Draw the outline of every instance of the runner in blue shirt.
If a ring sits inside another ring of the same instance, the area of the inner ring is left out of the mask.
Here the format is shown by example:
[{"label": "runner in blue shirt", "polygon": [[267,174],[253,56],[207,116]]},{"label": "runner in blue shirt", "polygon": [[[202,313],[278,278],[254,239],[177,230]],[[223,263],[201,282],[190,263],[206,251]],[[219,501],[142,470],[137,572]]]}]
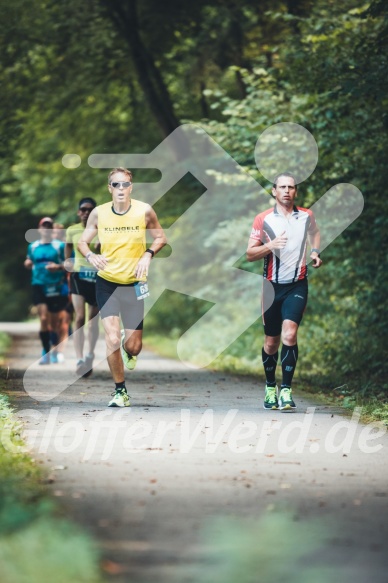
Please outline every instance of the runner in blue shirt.
[{"label": "runner in blue shirt", "polygon": [[[27,256],[23,266],[32,270],[32,300],[37,309],[40,321],[40,330],[39,334],[43,349],[39,364],[50,364],[50,325],[54,332],[58,333],[59,340],[61,340],[59,333],[60,327],[59,313],[67,306],[67,289],[65,283],[65,274],[63,266],[65,244],[61,241],[52,239],[53,221],[50,217],[43,217],[38,224],[40,239],[28,245]],[[58,362],[55,349],[51,355],[53,362]]]}]

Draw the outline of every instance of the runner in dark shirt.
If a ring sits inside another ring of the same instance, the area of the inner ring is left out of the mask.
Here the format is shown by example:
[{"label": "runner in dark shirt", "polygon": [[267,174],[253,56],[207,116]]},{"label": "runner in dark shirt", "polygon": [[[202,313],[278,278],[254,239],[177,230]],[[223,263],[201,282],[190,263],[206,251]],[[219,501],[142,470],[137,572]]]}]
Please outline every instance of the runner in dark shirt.
[{"label": "runner in dark shirt", "polygon": [[[96,276],[97,272],[85,259],[78,249],[78,243],[84,232],[89,215],[96,206],[95,199],[88,197],[84,197],[79,201],[77,214],[81,222],[69,227],[66,232],[66,245],[65,249],[66,265],[70,272],[70,287],[72,302],[75,312],[74,333],[73,337],[75,350],[77,359],[76,372],[79,376],[88,377],[92,372],[95,347],[98,339],[99,331],[99,320],[97,316],[99,311],[96,299]],[[88,343],[88,352],[84,357],[85,331],[87,331]],[[99,247],[96,239],[91,245],[92,251],[97,251]],[[85,327],[87,304],[88,322]]]}]

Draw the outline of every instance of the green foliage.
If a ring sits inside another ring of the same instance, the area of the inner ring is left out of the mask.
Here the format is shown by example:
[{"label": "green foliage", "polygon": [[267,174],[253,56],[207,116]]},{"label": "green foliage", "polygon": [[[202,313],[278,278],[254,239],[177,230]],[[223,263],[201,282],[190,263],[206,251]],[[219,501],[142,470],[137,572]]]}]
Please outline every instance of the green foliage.
[{"label": "green foliage", "polygon": [[30,228],[37,228],[38,218],[31,216],[28,212],[20,211],[17,217],[12,220],[9,215],[0,217],[0,245],[2,249],[10,251],[3,254],[0,263],[0,297],[2,300],[0,303],[0,321],[18,321],[27,318],[31,301],[31,290],[30,286],[31,272],[24,268],[23,263],[26,257],[27,248],[28,244],[25,238],[26,231]]},{"label": "green foliage", "polygon": [[20,435],[21,425],[13,416],[13,411],[4,395],[0,395],[0,567],[2,583],[40,583],[44,581],[59,581],[63,583],[71,583],[75,580],[84,583],[99,583],[101,579],[99,574],[96,550],[90,539],[73,524],[59,516],[54,504],[47,496],[43,483],[43,474],[25,452],[25,445]]},{"label": "green foliage", "polygon": [[311,581],[318,583],[327,583],[335,578],[333,567],[318,559],[320,550],[324,547],[329,530],[327,523],[308,520],[295,520],[290,514],[278,511],[265,513],[259,520],[226,518],[216,520],[208,528],[204,536],[207,550],[207,564],[202,568],[198,578],[202,583],[234,583],[238,581],[242,583],[271,583],[285,580],[290,583],[307,583]]},{"label": "green foliage", "polygon": [[[264,186],[268,186],[254,163],[254,147],[261,132],[276,122],[296,122],[311,131],[319,145],[319,163],[313,175],[300,186],[300,202],[309,207],[334,184],[350,181],[364,194],[365,208],[359,219],[323,253],[324,267],[311,277],[309,306],[300,334],[301,351],[298,374],[331,388],[348,381],[354,392],[366,386],[381,386],[388,362],[385,338],[387,303],[386,257],[388,221],[381,202],[386,183],[387,119],[387,8],[384,0],[335,2],[302,0],[295,2],[206,0],[190,3],[168,0],[162,4],[154,0],[66,2],[16,0],[11,4],[0,0],[0,15],[7,24],[0,32],[2,55],[0,109],[0,185],[3,221],[1,242],[13,248],[13,256],[2,257],[0,264],[0,319],[12,319],[28,315],[28,275],[20,265],[25,253],[24,229],[37,225],[34,217],[28,225],[26,209],[35,216],[50,214],[67,225],[74,221],[75,202],[82,196],[91,195],[100,203],[107,200],[106,170],[90,169],[87,156],[96,152],[148,152],[162,141],[159,107],[150,101],[145,88],[147,82],[158,89],[160,101],[172,104],[173,116],[181,121],[200,121],[210,135]],[[165,295],[149,318],[151,328],[176,338],[209,307],[173,294]],[[155,205],[165,227],[171,225],[201,194],[201,189],[189,175]],[[259,369],[260,329],[251,326],[222,356],[226,366]],[[198,233],[210,248],[219,245],[232,224],[237,237],[249,237],[242,224],[233,224],[233,207],[216,230],[208,227],[215,216],[202,218]],[[136,11],[138,38],[147,63],[141,70],[129,38],[125,20],[133,7]],[[82,159],[80,167],[69,170],[61,165],[62,155],[76,152]],[[237,268],[256,271],[259,266],[245,263],[242,249],[233,260]],[[229,180],[227,176],[215,176],[215,180]],[[134,173],[141,179],[142,170]]]},{"label": "green foliage", "polygon": [[98,583],[102,581],[98,570],[95,550],[90,540],[75,527],[66,521],[46,517],[39,519],[22,529],[5,536],[0,536],[0,564],[2,575],[2,583],[42,583],[42,581],[55,581],[59,583],[70,583],[74,581],[81,583]]},{"label": "green foliage", "polygon": [[0,367],[3,363],[3,358],[5,355],[11,343],[11,339],[10,338],[7,334],[0,332]]},{"label": "green foliage", "polygon": [[[377,18],[384,10],[382,2],[372,3],[370,10],[350,2],[336,6],[318,2],[308,18],[298,18],[299,35],[291,46],[283,45],[279,48],[276,66],[269,68],[260,67],[243,73],[248,95],[244,100],[232,99],[218,91],[218,101],[225,117],[225,122],[210,122],[206,128],[238,161],[256,175],[252,153],[257,135],[272,123],[288,121],[300,123],[314,135],[319,147],[319,163],[311,178],[299,187],[303,205],[309,206],[337,182],[351,182],[363,191],[365,207],[361,217],[323,253],[324,267],[311,277],[309,306],[300,334],[301,351],[298,369],[305,377],[322,378],[328,387],[338,386],[345,378],[355,390],[360,390],[368,380],[378,385],[387,373],[387,349],[384,341],[387,307],[387,278],[386,257],[388,223],[387,214],[381,212],[381,196],[388,176],[383,154],[388,148],[386,128],[386,75],[382,75],[387,53],[387,19]],[[240,338],[233,350],[242,353],[245,341]],[[254,339],[250,330],[243,337]],[[276,21],[282,14],[271,14]]]}]

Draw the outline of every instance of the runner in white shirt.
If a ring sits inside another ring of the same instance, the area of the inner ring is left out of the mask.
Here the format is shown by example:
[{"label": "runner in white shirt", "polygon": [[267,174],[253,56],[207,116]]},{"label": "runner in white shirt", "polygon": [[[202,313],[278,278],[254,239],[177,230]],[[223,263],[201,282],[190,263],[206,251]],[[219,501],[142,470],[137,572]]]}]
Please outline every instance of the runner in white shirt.
[{"label": "runner in white shirt", "polygon": [[[319,268],[322,263],[319,255],[320,235],[312,210],[295,206],[294,202],[297,195],[297,188],[294,177],[289,173],[277,175],[273,186],[272,193],[276,200],[275,206],[256,216],[253,225],[247,251],[247,260],[254,261],[264,259],[264,278],[273,285],[275,295],[273,303],[269,307],[269,284],[264,285],[263,294],[263,318],[265,338],[262,356],[266,379],[264,409],[279,409],[283,411],[291,411],[297,408],[292,397],[291,385],[298,357],[297,332],[307,303],[308,291],[307,277],[308,273],[306,262],[308,239],[311,246],[312,267]],[[282,381],[279,396],[275,376],[279,347],[282,339],[281,361],[282,365]]]}]

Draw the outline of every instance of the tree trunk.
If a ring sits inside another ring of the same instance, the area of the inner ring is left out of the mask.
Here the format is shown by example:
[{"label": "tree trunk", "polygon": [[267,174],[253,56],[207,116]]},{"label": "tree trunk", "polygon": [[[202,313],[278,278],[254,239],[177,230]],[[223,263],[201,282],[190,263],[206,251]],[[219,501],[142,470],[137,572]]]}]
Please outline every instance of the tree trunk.
[{"label": "tree trunk", "polygon": [[[161,74],[141,37],[137,11],[137,0],[101,0],[107,12],[129,47],[139,83],[143,91],[148,104],[160,128],[164,138],[181,125],[174,112],[170,96]],[[180,143],[178,155],[180,159],[187,154]]]}]

